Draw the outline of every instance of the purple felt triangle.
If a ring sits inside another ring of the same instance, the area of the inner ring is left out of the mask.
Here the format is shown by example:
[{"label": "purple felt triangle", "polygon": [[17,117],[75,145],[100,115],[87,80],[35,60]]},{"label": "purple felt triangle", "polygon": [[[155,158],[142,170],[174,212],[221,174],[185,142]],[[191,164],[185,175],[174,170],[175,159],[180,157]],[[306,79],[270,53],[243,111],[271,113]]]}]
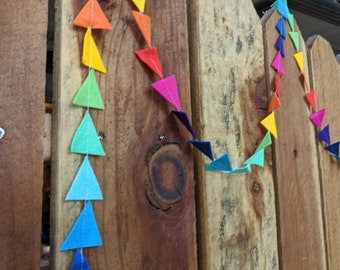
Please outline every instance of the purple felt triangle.
[{"label": "purple felt triangle", "polygon": [[322,109],[318,111],[309,116],[309,119],[319,128],[321,128],[322,125],[325,112],[325,109]]},{"label": "purple felt triangle", "polygon": [[195,140],[197,138],[191,124],[189,119],[187,115],[184,111],[172,111],[172,112],[183,124],[192,135]]},{"label": "purple felt triangle", "polygon": [[195,147],[209,158],[212,160],[214,160],[213,153],[212,154],[212,149],[210,141],[202,141],[195,139],[197,140],[190,140],[189,142]]},{"label": "purple felt triangle", "polygon": [[280,51],[278,51],[271,65],[279,74],[284,75],[285,75],[285,72],[282,65],[282,57]]},{"label": "purple felt triangle", "polygon": [[278,38],[278,39],[276,43],[276,47],[278,51],[280,51],[282,57],[285,57],[283,42],[283,41],[281,34]]},{"label": "purple felt triangle", "polygon": [[282,16],[276,25],[276,28],[281,36],[282,36],[283,39],[287,38],[286,37],[284,26],[284,18],[283,20]]},{"label": "purple felt triangle", "polygon": [[321,140],[325,142],[329,145],[330,144],[330,140],[329,125],[328,125],[322,129],[317,135],[317,137]]},{"label": "purple felt triangle", "polygon": [[175,74],[155,82],[150,85],[161,95],[171,104],[178,110],[181,110],[180,100],[179,98],[177,86],[176,78]]},{"label": "purple felt triangle", "polygon": [[324,148],[324,149],[328,151],[332,154],[337,157],[339,157],[339,148],[340,142],[336,142],[336,143],[330,145]]}]

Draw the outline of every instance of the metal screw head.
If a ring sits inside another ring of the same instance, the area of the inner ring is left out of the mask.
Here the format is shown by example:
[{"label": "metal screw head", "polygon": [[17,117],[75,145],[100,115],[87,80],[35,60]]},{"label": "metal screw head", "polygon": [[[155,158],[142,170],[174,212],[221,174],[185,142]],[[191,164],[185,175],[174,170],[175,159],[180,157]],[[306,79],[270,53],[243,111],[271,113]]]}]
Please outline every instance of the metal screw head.
[{"label": "metal screw head", "polygon": [[6,131],[3,127],[0,127],[0,140],[1,140],[5,137]]}]

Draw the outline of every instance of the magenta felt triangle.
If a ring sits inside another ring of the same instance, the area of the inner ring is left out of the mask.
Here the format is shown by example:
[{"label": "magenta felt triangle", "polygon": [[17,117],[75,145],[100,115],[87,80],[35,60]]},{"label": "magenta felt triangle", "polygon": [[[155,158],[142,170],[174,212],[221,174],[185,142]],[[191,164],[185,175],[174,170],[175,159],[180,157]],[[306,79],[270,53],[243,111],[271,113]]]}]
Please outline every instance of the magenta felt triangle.
[{"label": "magenta felt triangle", "polygon": [[283,41],[281,34],[278,38],[278,39],[276,43],[276,47],[278,51],[280,51],[282,57],[285,57],[283,42]]},{"label": "magenta felt triangle", "polygon": [[337,157],[339,157],[339,150],[340,142],[336,142],[336,143],[330,145],[324,148],[324,149],[328,151],[333,155]]},{"label": "magenta felt triangle", "polygon": [[329,145],[331,143],[329,129],[329,125],[328,125],[322,129],[317,135],[317,137],[321,140],[325,142]]},{"label": "magenta felt triangle", "polygon": [[151,47],[149,48],[137,51],[135,51],[135,52],[139,59],[145,63],[150,69],[156,73],[158,77],[163,78],[162,69],[159,59],[158,54],[157,48],[155,47]]},{"label": "magenta felt triangle", "polygon": [[100,187],[89,160],[88,156],[86,155],[67,194],[65,200],[103,200],[103,196]]},{"label": "magenta felt triangle", "polygon": [[172,111],[172,112],[183,124],[192,135],[195,140],[197,138],[191,124],[189,119],[187,115],[184,111]]},{"label": "magenta felt triangle", "polygon": [[310,92],[305,95],[305,97],[308,102],[312,108],[314,112],[316,109],[316,105],[315,92],[316,91],[312,90]]},{"label": "magenta felt triangle", "polygon": [[71,230],[59,249],[61,251],[76,249],[80,248],[100,246],[102,245],[102,241],[93,210],[92,204],[90,200],[85,205],[82,211],[75,222]]},{"label": "magenta felt triangle", "polygon": [[90,270],[89,264],[88,263],[83,253],[79,252],[79,250],[76,250],[75,252],[73,261],[71,266],[71,270]]},{"label": "magenta felt triangle", "polygon": [[243,164],[248,165],[255,165],[263,167],[264,165],[264,149],[262,149],[258,151],[245,161]]},{"label": "magenta felt triangle", "polygon": [[161,95],[172,105],[178,110],[180,111],[181,110],[181,106],[179,97],[178,93],[176,77],[175,75],[170,75],[172,76],[167,77],[156,82],[151,84],[152,87]]},{"label": "magenta felt triangle", "polygon": [[231,171],[233,170],[231,164],[229,156],[229,154],[227,153],[223,155],[211,162],[206,168],[207,171]]},{"label": "magenta felt triangle", "polygon": [[282,16],[276,25],[276,28],[278,31],[280,35],[280,37],[281,35],[284,40],[286,37],[284,26],[284,18],[283,20]]},{"label": "magenta felt triangle", "polygon": [[309,116],[309,119],[319,128],[321,128],[322,125],[325,112],[325,109],[322,109],[318,111]]},{"label": "magenta felt triangle", "polygon": [[213,153],[212,154],[212,149],[210,141],[201,141],[196,139],[194,140],[190,140],[189,142],[196,148],[204,154],[209,158],[212,160],[214,160]]},{"label": "magenta felt triangle", "polygon": [[280,51],[278,51],[271,65],[279,74],[284,75],[285,75],[285,72],[282,65],[282,57]]}]

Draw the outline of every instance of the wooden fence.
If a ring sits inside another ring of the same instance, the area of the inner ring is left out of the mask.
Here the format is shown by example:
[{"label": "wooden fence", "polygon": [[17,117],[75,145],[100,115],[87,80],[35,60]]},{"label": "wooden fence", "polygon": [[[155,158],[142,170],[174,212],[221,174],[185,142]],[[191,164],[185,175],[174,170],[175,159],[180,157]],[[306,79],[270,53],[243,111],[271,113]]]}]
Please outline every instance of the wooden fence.
[{"label": "wooden fence", "polygon": [[[105,199],[94,203],[95,214],[104,246],[83,250],[92,269],[336,269],[340,269],[339,187],[340,173],[339,162],[323,149],[325,145],[316,137],[317,130],[308,118],[312,112],[304,96],[312,89],[316,90],[317,109],[326,108],[324,123],[329,124],[332,143],[340,137],[340,129],[336,122],[339,112],[340,88],[339,65],[328,42],[319,36],[311,37],[306,43],[300,38],[300,49],[304,54],[304,82],[293,56],[297,52],[288,36],[284,42],[285,56],[282,63],[287,74],[280,79],[280,98],[282,105],[275,113],[278,136],[266,150],[264,168],[253,166],[251,173],[230,175],[220,172],[206,172],[205,167],[210,161],[188,143],[190,136],[170,112],[171,108],[149,85],[158,79],[136,58],[134,51],[142,49],[145,43],[130,13],[134,8],[131,1],[99,1],[113,28],[111,32],[94,31],[94,37],[107,70],[107,75],[98,75],[97,79],[105,104],[105,111],[90,112],[98,132],[104,135],[103,145],[107,156],[90,158]],[[183,109],[189,114],[198,138],[211,141],[215,158],[227,152],[236,168],[252,155],[267,131],[259,123],[267,114],[267,106],[274,89],[276,74],[271,64],[277,52],[275,44],[279,35],[275,28],[280,16],[273,8],[260,21],[250,1],[174,1],[146,1],[146,12],[152,19],[152,43],[157,47],[165,76],[176,74]],[[43,105],[47,7],[46,1],[29,1],[25,7],[13,8],[12,4],[4,4],[0,12],[2,36],[0,55],[4,62],[1,69],[0,127],[6,128],[6,136],[0,141],[1,233],[0,260],[6,269],[39,269],[40,222],[43,163]],[[70,269],[73,252],[60,252],[59,248],[80,212],[82,204],[78,202],[65,202],[65,196],[81,162],[81,156],[69,152],[70,142],[83,114],[83,108],[72,106],[72,100],[84,80],[87,70],[80,63],[84,31],[72,26],[72,21],[86,1],[57,0],[54,59],[54,80],[51,233],[51,269]],[[170,154],[184,168],[183,191],[178,198],[171,200],[167,197],[176,179],[166,158]],[[145,194],[151,190],[145,185],[149,181],[165,181],[158,193],[157,206]],[[153,179],[149,179],[151,166],[158,166],[161,170]]]}]

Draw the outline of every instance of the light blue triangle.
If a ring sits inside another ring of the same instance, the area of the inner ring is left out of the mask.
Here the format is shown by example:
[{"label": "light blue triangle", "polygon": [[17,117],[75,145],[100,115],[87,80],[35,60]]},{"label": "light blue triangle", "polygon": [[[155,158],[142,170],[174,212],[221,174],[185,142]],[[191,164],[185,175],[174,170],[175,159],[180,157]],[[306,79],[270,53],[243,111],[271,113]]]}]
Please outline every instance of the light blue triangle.
[{"label": "light blue triangle", "polygon": [[230,175],[233,174],[248,173],[252,172],[251,171],[251,167],[250,165],[246,165],[246,166],[238,168],[236,168],[231,171],[227,171],[226,174]]},{"label": "light blue triangle", "polygon": [[71,186],[66,196],[66,200],[103,200],[103,196],[98,182],[89,160],[88,156],[86,155],[81,165]]},{"label": "light blue triangle", "polygon": [[229,156],[229,154],[227,153],[223,155],[211,162],[206,168],[207,171],[232,171],[232,168]]},{"label": "light blue triangle", "polygon": [[287,4],[287,1],[279,0],[277,7],[277,9],[278,13],[282,15],[284,18],[288,20],[289,18],[289,12]]},{"label": "light blue triangle", "polygon": [[71,230],[66,238],[62,244],[59,250],[62,251],[75,249],[89,247],[101,246],[102,242],[99,230],[96,221],[91,201],[88,201],[80,214],[74,224]]},{"label": "light blue triangle", "polygon": [[246,160],[243,164],[250,165],[255,165],[263,167],[264,165],[264,149],[262,149],[254,153],[250,158]]},{"label": "light blue triangle", "polygon": [[71,270],[90,270],[90,267],[85,257],[82,253],[77,250],[75,252],[73,261],[71,266]]},{"label": "light blue triangle", "polygon": [[105,153],[98,137],[96,130],[89,112],[89,110],[86,110],[85,114],[72,140],[71,145],[70,151],[74,153],[94,155],[101,156],[105,156]]}]

